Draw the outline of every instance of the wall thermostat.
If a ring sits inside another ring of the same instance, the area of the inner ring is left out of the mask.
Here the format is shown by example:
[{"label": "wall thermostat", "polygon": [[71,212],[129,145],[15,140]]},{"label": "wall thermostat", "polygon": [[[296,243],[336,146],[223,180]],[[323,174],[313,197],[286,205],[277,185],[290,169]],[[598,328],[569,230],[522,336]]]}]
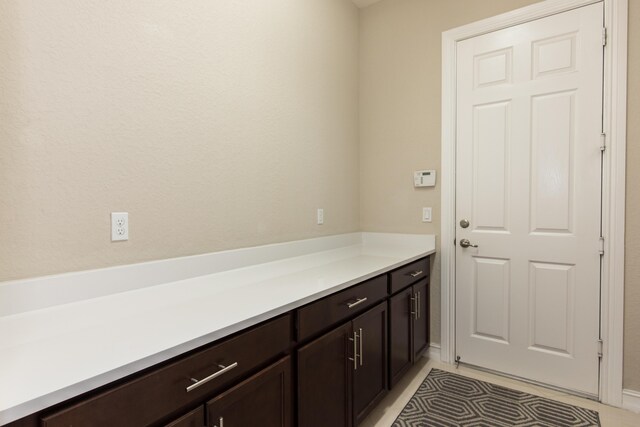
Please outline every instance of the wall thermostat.
[{"label": "wall thermostat", "polygon": [[436,170],[422,170],[420,171],[414,171],[414,187],[431,187],[435,186],[436,180]]}]

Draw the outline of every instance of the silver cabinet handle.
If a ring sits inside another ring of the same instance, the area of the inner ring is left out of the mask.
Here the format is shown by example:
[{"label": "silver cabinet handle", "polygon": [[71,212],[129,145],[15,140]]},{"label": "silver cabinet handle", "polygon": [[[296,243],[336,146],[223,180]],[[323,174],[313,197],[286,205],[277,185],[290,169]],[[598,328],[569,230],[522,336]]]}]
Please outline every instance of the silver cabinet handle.
[{"label": "silver cabinet handle", "polygon": [[358,337],[358,333],[354,331],[353,334],[353,338],[349,338],[349,340],[353,342],[353,358],[348,358],[348,360],[353,361],[354,366],[354,370],[357,370],[358,362],[357,363],[358,357],[358,352],[357,354],[358,345],[357,341]]},{"label": "silver cabinet handle", "polygon": [[185,391],[189,392],[216,378],[233,369],[238,366],[238,362],[234,362],[233,364],[227,366],[221,365],[217,366],[222,369],[216,372],[201,380],[196,380],[198,379],[190,378],[193,384],[187,387]]},{"label": "silver cabinet handle", "polygon": [[360,353],[359,351],[360,366],[364,365],[363,364],[363,332],[362,328],[359,328],[359,347]]},{"label": "silver cabinet handle", "polygon": [[423,272],[422,270],[417,270],[419,271],[415,271],[412,273],[410,273],[411,276],[415,278],[416,277],[424,273]]},{"label": "silver cabinet handle", "polygon": [[223,417],[219,417],[219,426],[214,425],[214,427],[224,427],[224,421]]},{"label": "silver cabinet handle", "polygon": [[367,301],[367,297],[362,298],[358,299],[355,302],[351,303],[347,303],[348,308],[350,309],[366,301]]},{"label": "silver cabinet handle", "polygon": [[467,239],[461,239],[460,242],[460,246],[464,248],[473,247],[473,248],[477,248],[478,246],[477,244],[473,244]]},{"label": "silver cabinet handle", "polygon": [[417,318],[420,319],[421,317],[421,293],[422,292],[418,291],[417,296]]},{"label": "silver cabinet handle", "polygon": [[416,294],[412,294],[414,295],[410,297],[410,315],[415,319],[417,319],[416,302]]}]

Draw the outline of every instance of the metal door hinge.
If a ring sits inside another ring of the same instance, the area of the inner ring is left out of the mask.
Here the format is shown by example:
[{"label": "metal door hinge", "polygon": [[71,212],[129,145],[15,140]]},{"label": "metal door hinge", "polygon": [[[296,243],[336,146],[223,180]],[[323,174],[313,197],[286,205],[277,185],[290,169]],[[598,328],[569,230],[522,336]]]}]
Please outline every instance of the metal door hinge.
[{"label": "metal door hinge", "polygon": [[599,239],[599,253],[602,257],[605,253],[605,241],[604,237],[601,236]]},{"label": "metal door hinge", "polygon": [[602,339],[598,339],[597,344],[598,342],[598,358],[600,358],[600,360],[603,356],[603,341]]},{"label": "metal door hinge", "polygon": [[604,27],[602,29],[602,46],[606,46],[607,42],[607,29],[608,28]]},{"label": "metal door hinge", "polygon": [[601,133],[601,144],[600,149],[603,153],[606,149],[606,135],[603,131],[603,133]]}]

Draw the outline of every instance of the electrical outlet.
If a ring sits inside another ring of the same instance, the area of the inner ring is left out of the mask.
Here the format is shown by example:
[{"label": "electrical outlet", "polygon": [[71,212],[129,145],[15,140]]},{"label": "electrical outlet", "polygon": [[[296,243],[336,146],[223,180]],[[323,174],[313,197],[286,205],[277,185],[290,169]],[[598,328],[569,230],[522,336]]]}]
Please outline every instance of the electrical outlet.
[{"label": "electrical outlet", "polygon": [[111,241],[124,241],[128,240],[129,234],[129,229],[128,212],[111,212]]},{"label": "electrical outlet", "polygon": [[432,222],[432,208],[430,207],[423,207],[422,214],[422,222]]},{"label": "electrical outlet", "polygon": [[320,209],[317,209],[317,224],[319,225],[323,225],[324,221],[324,211],[322,208],[318,208]]}]

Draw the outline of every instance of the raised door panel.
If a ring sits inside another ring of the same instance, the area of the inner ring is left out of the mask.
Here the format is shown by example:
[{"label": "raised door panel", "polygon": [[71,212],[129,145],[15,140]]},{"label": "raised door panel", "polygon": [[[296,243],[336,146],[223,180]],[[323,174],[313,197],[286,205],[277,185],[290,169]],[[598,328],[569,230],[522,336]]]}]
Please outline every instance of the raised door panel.
[{"label": "raised door panel", "polygon": [[573,233],[573,228],[575,210],[574,185],[575,136],[576,110],[575,104],[576,90],[570,89],[565,91],[539,95],[532,97],[531,172],[531,233]]},{"label": "raised door panel", "polygon": [[357,356],[354,364],[353,381],[353,403],[354,425],[359,424],[385,395],[387,391],[388,368],[387,361],[387,302],[384,302],[353,320],[353,329],[356,339]]},{"label": "raised door panel", "polygon": [[348,322],[302,347],[298,351],[297,383],[298,403],[298,425],[306,427],[339,427],[344,426],[348,427],[352,425],[351,387],[353,362],[348,359],[353,359],[352,324]]},{"label": "raised door panel", "polygon": [[425,280],[416,284],[412,287],[417,309],[413,324],[413,360],[415,361],[429,346],[429,290],[428,281]]},{"label": "raised door panel", "polygon": [[555,74],[572,72],[576,70],[576,56],[577,32],[571,32],[571,33],[535,41],[533,44],[533,60],[532,64],[533,72],[533,78],[535,79]]},{"label": "raised door panel", "polygon": [[511,83],[512,77],[513,48],[506,48],[476,56],[474,59],[474,89]]},{"label": "raised door panel", "polygon": [[573,357],[574,349],[575,275],[575,266],[571,265],[530,262],[529,328],[530,350],[540,351],[566,357]]},{"label": "raised door panel", "polygon": [[291,361],[289,355],[281,360],[211,400],[207,404],[207,418],[209,427],[287,427],[292,425]]},{"label": "raised door panel", "polygon": [[510,260],[478,257],[474,257],[473,301],[470,308],[472,325],[471,329],[473,338],[477,339],[488,340],[509,344],[510,340],[510,284]]},{"label": "raised door panel", "polygon": [[412,333],[413,311],[413,296],[412,288],[410,287],[389,299],[389,339],[390,343],[389,348],[390,386],[391,389],[412,365],[413,353]]},{"label": "raised door panel", "polygon": [[471,223],[474,230],[479,230],[497,232],[509,232],[509,227],[509,170],[510,166],[508,157],[510,140],[509,118],[511,106],[509,100],[475,106],[473,111],[473,205]]}]

